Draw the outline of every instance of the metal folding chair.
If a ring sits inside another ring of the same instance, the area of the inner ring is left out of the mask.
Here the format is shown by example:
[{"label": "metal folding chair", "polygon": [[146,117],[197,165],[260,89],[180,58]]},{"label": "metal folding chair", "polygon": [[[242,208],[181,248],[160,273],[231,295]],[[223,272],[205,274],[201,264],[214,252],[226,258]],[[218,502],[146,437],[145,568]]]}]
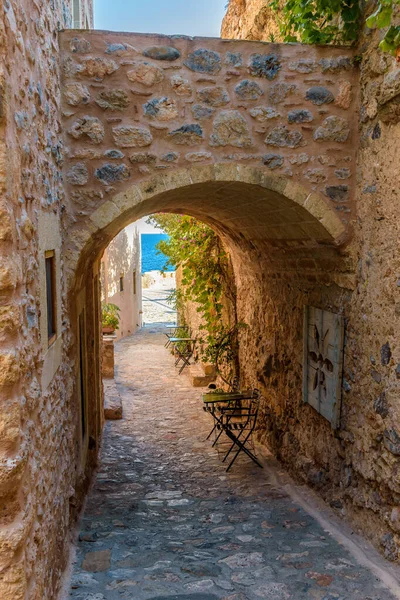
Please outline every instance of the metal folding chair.
[{"label": "metal folding chair", "polygon": [[256,427],[261,397],[259,390],[254,390],[252,396],[248,398],[243,397],[234,402],[230,402],[226,405],[219,406],[216,404],[205,407],[207,411],[211,413],[215,421],[214,429],[218,434],[214,442],[213,446],[218,444],[223,432],[231,443],[229,448],[225,454],[222,462],[225,462],[236,448],[236,451],[226,470],[228,472],[242,451],[261,468],[263,467],[256,457],[253,437],[253,433]]},{"label": "metal folding chair", "polygon": [[176,326],[168,326],[167,329],[168,331],[164,332],[164,333],[167,338],[167,342],[166,340],[165,347],[167,348],[170,346],[171,342],[171,338],[178,337],[179,332],[183,332],[187,337],[191,337],[191,331],[189,327],[190,326],[182,325],[178,325]]},{"label": "metal folding chair", "polygon": [[186,367],[190,366],[190,361],[194,353],[195,349],[196,342],[196,338],[187,337],[185,338],[171,338],[170,341],[174,347],[175,363],[175,367],[179,367],[179,374],[181,374]]},{"label": "metal folding chair", "polygon": [[254,390],[254,396],[250,399],[243,401],[240,411],[225,412],[221,425],[226,435],[233,443],[225,455],[222,462],[225,462],[235,448],[238,448],[226,470],[228,472],[241,452],[243,452],[261,468],[264,468],[255,455],[255,448],[253,434],[256,428],[260,405],[262,398],[259,390]]}]

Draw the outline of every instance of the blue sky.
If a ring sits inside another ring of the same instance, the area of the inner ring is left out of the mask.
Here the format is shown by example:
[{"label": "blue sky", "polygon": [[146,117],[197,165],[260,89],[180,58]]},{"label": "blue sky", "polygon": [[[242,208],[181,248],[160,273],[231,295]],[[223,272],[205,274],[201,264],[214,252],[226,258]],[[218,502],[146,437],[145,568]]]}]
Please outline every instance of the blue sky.
[{"label": "blue sky", "polygon": [[134,32],[172,34],[184,34],[194,36],[204,36],[219,37],[221,24],[227,0],[95,0],[95,28],[108,30]]}]

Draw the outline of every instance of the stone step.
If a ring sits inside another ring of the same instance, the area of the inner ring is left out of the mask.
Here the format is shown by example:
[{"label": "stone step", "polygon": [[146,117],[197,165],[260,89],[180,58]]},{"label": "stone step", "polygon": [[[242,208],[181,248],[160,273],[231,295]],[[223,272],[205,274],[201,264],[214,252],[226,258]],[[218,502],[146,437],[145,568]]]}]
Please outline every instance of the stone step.
[{"label": "stone step", "polygon": [[120,394],[116,385],[115,380],[111,379],[103,379],[104,393],[104,416],[105,420],[119,420],[123,418],[123,413],[122,400]]},{"label": "stone step", "polygon": [[[215,374],[214,369],[207,369],[206,373],[203,365],[200,363],[195,363],[190,366],[189,370],[189,374],[191,381],[192,387],[204,387],[208,385],[215,380]],[[210,367],[210,365],[206,365],[206,367]]]}]

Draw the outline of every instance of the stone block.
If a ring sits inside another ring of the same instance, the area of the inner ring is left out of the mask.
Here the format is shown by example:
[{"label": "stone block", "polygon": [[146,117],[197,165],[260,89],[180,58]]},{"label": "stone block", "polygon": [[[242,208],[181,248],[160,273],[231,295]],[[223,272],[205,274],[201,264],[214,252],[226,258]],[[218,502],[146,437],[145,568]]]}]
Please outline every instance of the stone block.
[{"label": "stone block", "polygon": [[102,376],[105,378],[114,378],[115,359],[114,358],[114,344],[115,338],[110,336],[103,336],[102,359]]},{"label": "stone block", "polygon": [[164,73],[162,69],[157,66],[147,62],[140,61],[136,61],[131,64],[131,67],[127,74],[128,79],[132,82],[141,84],[147,87],[151,87],[161,82],[164,78]]}]

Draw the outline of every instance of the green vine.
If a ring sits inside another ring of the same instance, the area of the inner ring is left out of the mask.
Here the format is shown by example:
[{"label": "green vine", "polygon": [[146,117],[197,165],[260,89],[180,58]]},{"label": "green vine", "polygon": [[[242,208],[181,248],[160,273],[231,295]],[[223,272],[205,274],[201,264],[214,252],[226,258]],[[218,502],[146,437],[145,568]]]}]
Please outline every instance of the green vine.
[{"label": "green vine", "polygon": [[[351,44],[357,41],[362,23],[362,13],[359,0],[288,0],[283,5],[281,0],[271,0],[270,5],[279,15],[279,30],[284,42],[301,42],[309,44]],[[393,24],[395,6],[400,4],[400,0],[378,0],[376,11],[365,21],[368,27],[374,29],[387,29],[384,38],[379,45],[381,49],[399,58],[400,38],[400,26]]]},{"label": "green vine", "polygon": [[238,323],[236,311],[236,289],[229,257],[223,248],[219,236],[207,225],[190,216],[160,213],[149,217],[148,222],[165,231],[170,239],[161,241],[157,246],[159,251],[166,255],[168,260],[165,266],[181,267],[182,277],[181,286],[172,299],[179,310],[186,302],[194,302],[201,317],[202,324],[198,350],[202,360],[216,365],[224,379],[234,375],[237,367],[237,332],[244,325]]}]

